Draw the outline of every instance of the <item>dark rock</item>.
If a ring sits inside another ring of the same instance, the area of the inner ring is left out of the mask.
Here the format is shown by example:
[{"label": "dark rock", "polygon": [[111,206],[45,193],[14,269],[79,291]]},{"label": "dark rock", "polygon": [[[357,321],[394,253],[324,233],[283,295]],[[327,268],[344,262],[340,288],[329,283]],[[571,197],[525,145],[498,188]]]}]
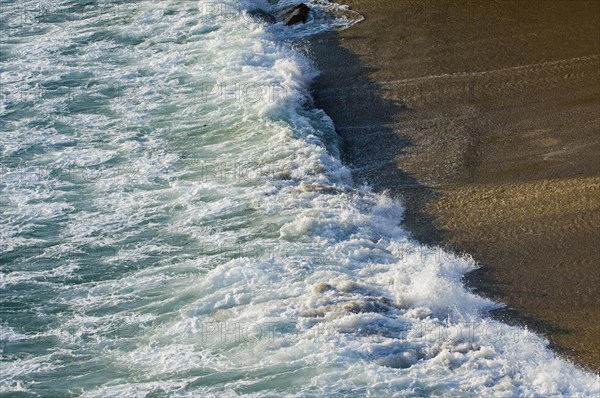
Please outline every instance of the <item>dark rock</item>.
[{"label": "dark rock", "polygon": [[299,3],[301,4],[284,9],[282,13],[283,17],[282,20],[286,21],[286,25],[289,26],[294,25],[300,23],[306,23],[307,19],[310,8],[303,3]]}]

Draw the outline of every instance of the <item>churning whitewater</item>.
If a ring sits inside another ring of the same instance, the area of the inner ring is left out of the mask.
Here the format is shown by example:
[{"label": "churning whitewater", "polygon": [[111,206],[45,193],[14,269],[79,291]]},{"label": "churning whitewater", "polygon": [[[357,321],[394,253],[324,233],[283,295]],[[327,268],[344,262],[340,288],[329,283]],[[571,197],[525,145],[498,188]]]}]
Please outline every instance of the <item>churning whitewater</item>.
[{"label": "churning whitewater", "polygon": [[336,132],[329,116],[311,105],[310,82],[317,74],[302,50],[302,38],[319,31],[348,27],[359,19],[343,7],[315,0],[308,23],[291,27],[263,22],[256,10],[281,6],[267,2],[127,1],[29,1],[0,1],[1,154],[0,177],[1,230],[0,394],[4,396],[175,397],[472,396],[591,396],[599,394],[598,379],[550,352],[543,337],[484,317],[496,304],[467,291],[460,277],[477,266],[474,261],[415,243],[398,224],[403,212],[401,204],[353,184],[350,171],[340,162]]}]

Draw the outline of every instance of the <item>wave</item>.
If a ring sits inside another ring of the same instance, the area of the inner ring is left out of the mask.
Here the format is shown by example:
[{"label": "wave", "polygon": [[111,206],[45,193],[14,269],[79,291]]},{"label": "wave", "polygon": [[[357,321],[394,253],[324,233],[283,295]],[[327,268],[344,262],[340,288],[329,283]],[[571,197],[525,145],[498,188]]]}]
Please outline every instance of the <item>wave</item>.
[{"label": "wave", "polygon": [[[346,8],[315,0],[310,22],[293,28],[263,22],[249,11],[259,8],[273,12],[273,3],[224,2],[216,12],[214,2],[181,2],[95,3],[85,6],[65,1],[18,23],[9,17],[1,22],[14,39],[0,43],[8,49],[3,69],[2,123],[0,146],[3,155],[0,201],[5,209],[2,231],[3,262],[0,271],[3,303],[11,303],[2,312],[0,392],[97,396],[454,396],[501,396],[598,395],[598,378],[555,356],[544,339],[524,329],[485,318],[486,312],[499,305],[465,290],[460,278],[478,265],[472,260],[417,243],[402,227],[403,204],[353,183],[351,172],[340,160],[337,136],[331,118],[311,104],[310,85],[318,72],[298,48],[298,40],[332,25],[343,28],[361,20],[329,12]],[[6,15],[26,12],[7,5]]]}]

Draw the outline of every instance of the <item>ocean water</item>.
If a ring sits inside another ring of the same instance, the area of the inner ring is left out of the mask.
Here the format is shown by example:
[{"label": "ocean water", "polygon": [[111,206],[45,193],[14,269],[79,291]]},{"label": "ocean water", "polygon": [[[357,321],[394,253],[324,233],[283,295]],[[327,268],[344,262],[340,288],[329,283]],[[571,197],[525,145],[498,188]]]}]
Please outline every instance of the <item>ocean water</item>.
[{"label": "ocean water", "polygon": [[[468,292],[460,277],[477,266],[473,260],[416,243],[401,226],[402,204],[353,183],[350,170],[341,163],[332,119],[312,105],[309,88],[317,72],[303,53],[302,39],[319,31],[349,27],[360,18],[341,7],[320,0],[306,26],[267,25],[248,10],[273,7],[270,2],[0,0],[0,215],[0,395],[8,397],[325,397],[502,397],[599,396],[599,379],[554,354],[541,336],[485,317],[487,311],[500,305]],[[335,18],[324,11],[337,10]]]}]

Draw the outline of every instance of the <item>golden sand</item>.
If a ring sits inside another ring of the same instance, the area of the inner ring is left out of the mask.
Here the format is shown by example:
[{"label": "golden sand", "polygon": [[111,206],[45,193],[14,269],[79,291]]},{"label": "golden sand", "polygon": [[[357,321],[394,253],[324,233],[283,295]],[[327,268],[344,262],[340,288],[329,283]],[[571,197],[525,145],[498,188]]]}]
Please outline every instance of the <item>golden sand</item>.
[{"label": "golden sand", "polygon": [[493,2],[348,0],[352,8],[365,16],[365,21],[343,32],[318,36],[308,48],[322,74],[314,86],[316,103],[332,117],[343,140],[344,160],[351,166],[357,180],[404,199],[407,208],[404,224],[419,240],[471,253],[483,268],[467,277],[469,284],[484,294],[506,303],[510,310],[497,314],[510,322],[525,324],[548,337],[557,349],[581,364],[598,371],[600,367],[600,265],[600,13],[600,1],[497,1]]}]

